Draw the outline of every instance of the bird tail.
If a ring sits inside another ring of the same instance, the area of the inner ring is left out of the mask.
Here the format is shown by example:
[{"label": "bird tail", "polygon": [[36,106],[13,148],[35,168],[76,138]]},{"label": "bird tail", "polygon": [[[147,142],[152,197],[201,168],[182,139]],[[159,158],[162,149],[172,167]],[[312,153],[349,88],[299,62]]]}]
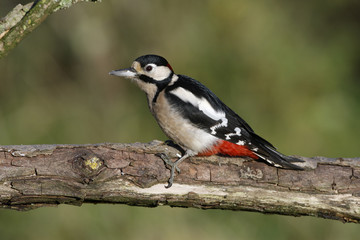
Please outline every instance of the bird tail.
[{"label": "bird tail", "polygon": [[253,153],[270,164],[276,167],[284,168],[286,169],[303,170],[303,168],[297,165],[293,164],[295,162],[304,162],[303,160],[290,156],[285,155],[277,151],[272,147],[266,145],[261,148],[260,148],[256,151]]}]

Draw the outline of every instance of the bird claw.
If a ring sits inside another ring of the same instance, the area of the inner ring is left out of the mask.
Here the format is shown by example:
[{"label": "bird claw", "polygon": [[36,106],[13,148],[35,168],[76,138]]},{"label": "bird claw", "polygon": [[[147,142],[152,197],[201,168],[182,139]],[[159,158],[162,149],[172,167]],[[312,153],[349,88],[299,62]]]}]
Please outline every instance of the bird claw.
[{"label": "bird claw", "polygon": [[172,186],[174,178],[175,173],[175,169],[179,175],[181,171],[180,170],[177,165],[178,165],[179,162],[178,161],[172,162],[169,158],[165,153],[156,153],[158,154],[154,154],[159,157],[165,162],[166,166],[170,166],[170,177],[168,181],[168,185],[165,186],[165,188],[170,188]]},{"label": "bird claw", "polygon": [[[159,153],[155,154],[155,155],[161,158],[166,164],[167,165],[171,167],[170,169],[174,167],[175,167],[176,170],[180,175],[181,171],[178,167],[175,160],[175,162],[174,162],[170,160],[168,156],[164,153]],[[182,157],[178,155],[177,155],[180,159]]]}]

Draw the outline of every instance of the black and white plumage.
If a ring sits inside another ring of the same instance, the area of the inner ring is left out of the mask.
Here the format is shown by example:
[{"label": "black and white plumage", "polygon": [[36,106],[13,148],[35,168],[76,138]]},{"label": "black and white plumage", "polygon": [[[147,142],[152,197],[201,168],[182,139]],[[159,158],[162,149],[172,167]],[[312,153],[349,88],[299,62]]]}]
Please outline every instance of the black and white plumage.
[{"label": "black and white plumage", "polygon": [[173,164],[167,161],[168,164],[172,165],[168,188],[172,185],[175,170],[180,162],[191,156],[199,155],[206,156],[216,154],[232,156],[248,156],[254,159],[261,159],[274,166],[283,168],[294,169],[303,169],[292,163],[303,161],[296,158],[284,155],[276,151],[273,145],[255,133],[251,127],[239,116],[227,106],[211,91],[205,86],[199,82],[189,77],[182,75],[176,75],[171,67],[165,58],[155,55],[147,55],[139,57],[135,60],[130,68],[113,71],[109,74],[123,77],[130,78],[146,93],[149,107],[151,112],[166,135],[185,150],[185,154]]}]

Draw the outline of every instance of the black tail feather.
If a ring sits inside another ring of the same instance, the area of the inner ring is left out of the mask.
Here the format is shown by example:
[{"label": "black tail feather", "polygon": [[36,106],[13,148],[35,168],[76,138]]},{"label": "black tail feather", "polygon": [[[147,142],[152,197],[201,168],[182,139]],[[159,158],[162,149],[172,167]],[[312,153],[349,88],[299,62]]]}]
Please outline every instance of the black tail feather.
[{"label": "black tail feather", "polygon": [[305,162],[302,160],[294,157],[288,156],[285,155],[277,151],[271,147],[264,146],[263,148],[260,148],[256,151],[254,151],[255,154],[268,163],[274,166],[284,168],[286,169],[303,170],[303,168],[297,165],[293,164],[295,162]]}]

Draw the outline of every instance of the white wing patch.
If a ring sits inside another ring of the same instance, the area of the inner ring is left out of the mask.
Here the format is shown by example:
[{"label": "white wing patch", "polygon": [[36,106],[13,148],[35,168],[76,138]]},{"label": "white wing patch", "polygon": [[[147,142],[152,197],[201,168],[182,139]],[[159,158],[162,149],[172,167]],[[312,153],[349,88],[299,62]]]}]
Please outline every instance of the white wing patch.
[{"label": "white wing patch", "polygon": [[245,141],[241,140],[240,140],[235,144],[240,145],[245,145]]},{"label": "white wing patch", "polygon": [[[231,136],[236,136],[234,135],[241,136],[241,129],[238,127],[237,127],[234,129],[235,133],[233,133],[225,134],[226,138],[226,140],[230,140],[231,138]],[[244,144],[239,144],[242,145]]]},{"label": "white wing patch", "polygon": [[223,127],[227,127],[228,121],[228,119],[224,117],[225,118],[220,119],[222,120],[222,122],[215,125],[210,128],[211,130],[211,134],[214,135],[217,133],[216,130],[218,128]]},{"label": "white wing patch", "polygon": [[187,102],[191,104],[195,107],[197,108],[210,118],[216,121],[217,121],[221,120],[222,122],[215,125],[210,128],[211,130],[211,134],[215,135],[216,133],[216,129],[220,127],[227,127],[228,123],[228,119],[226,117],[224,112],[215,110],[208,101],[204,98],[199,98],[189,91],[181,87],[178,87],[170,92],[181,99],[182,101]]}]

